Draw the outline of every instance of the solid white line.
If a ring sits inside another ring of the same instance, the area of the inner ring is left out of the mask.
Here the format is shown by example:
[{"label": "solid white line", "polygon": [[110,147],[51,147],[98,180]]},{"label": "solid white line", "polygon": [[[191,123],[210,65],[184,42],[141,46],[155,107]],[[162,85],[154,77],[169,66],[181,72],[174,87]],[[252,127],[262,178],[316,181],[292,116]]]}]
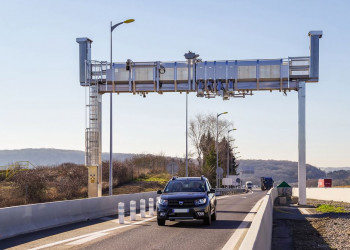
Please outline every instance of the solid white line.
[{"label": "solid white line", "polygon": [[83,238],[69,243],[65,245],[78,245],[83,244],[87,242],[95,239],[109,234],[110,233],[100,233],[98,234],[92,235],[88,237]]},{"label": "solid white line", "polygon": [[225,196],[220,196],[215,198],[218,200],[230,197],[227,195]]},{"label": "solid white line", "polygon": [[68,239],[55,242],[40,246],[39,247],[31,248],[31,250],[37,250],[54,246],[72,241],[81,239],[87,237],[94,236],[92,235],[99,234],[109,232],[111,231],[120,229],[132,226],[133,225],[138,225],[146,222],[151,220],[155,218],[156,216],[149,218],[142,221],[137,222],[130,224],[116,227],[99,231],[83,235],[71,238]]},{"label": "solid white line", "polygon": [[230,197],[239,196],[244,195],[248,195],[251,193],[236,193],[238,194],[229,195],[221,196],[217,196],[216,199],[218,200]]},{"label": "solid white line", "polygon": [[223,250],[231,250],[239,247],[238,244],[240,244],[241,237],[248,231],[249,227],[249,225],[253,220],[255,216],[255,214],[260,206],[262,201],[264,197],[257,202],[247,215],[239,226],[234,232],[230,238],[226,243],[222,249]]}]

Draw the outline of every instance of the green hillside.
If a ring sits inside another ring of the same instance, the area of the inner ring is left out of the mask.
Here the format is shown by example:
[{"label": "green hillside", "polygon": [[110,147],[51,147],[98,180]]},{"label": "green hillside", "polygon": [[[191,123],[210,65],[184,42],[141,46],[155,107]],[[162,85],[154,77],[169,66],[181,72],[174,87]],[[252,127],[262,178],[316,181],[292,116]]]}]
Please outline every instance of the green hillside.
[{"label": "green hillside", "polygon": [[[260,177],[265,176],[270,176],[274,179],[276,186],[283,181],[285,181],[290,184],[296,184],[298,179],[298,163],[289,161],[265,160],[241,160],[238,171],[252,170],[253,169],[255,173],[243,173],[242,178],[243,182],[250,180],[255,185],[260,185]],[[311,184],[311,180],[316,180],[320,178],[326,178],[326,172],[322,170],[311,165],[307,164],[307,179]],[[314,185],[314,181],[312,182]]]}]

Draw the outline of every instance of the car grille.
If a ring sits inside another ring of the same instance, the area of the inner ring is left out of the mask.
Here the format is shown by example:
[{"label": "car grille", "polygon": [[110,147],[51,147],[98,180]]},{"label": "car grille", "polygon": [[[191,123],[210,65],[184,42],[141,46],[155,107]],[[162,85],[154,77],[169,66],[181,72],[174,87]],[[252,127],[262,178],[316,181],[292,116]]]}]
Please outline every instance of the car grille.
[{"label": "car grille", "polygon": [[[189,200],[190,199],[184,200],[186,199],[180,200],[182,199],[178,199],[174,200],[168,200],[168,206],[175,207],[193,207],[194,205],[194,201],[193,199]],[[179,203],[181,200],[183,203],[181,206]]]}]

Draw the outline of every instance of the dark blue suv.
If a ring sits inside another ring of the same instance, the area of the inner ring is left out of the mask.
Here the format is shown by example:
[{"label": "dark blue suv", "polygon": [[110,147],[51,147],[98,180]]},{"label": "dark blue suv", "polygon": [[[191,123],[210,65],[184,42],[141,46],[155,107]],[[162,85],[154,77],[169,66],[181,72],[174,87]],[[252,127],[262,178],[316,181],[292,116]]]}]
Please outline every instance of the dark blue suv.
[{"label": "dark blue suv", "polygon": [[185,220],[202,219],[206,225],[210,225],[212,221],[216,220],[216,201],[215,190],[211,188],[208,179],[203,176],[201,177],[173,177],[167,184],[163,192],[160,190],[156,193],[161,194],[157,210],[157,221],[159,226],[164,226],[166,220],[174,221],[175,220]]}]

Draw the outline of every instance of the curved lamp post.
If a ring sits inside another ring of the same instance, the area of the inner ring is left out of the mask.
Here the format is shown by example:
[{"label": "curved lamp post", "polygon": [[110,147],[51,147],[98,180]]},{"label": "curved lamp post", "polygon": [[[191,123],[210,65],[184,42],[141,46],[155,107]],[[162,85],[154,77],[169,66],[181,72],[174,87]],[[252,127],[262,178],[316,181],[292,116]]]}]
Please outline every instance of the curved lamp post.
[{"label": "curved lamp post", "polygon": [[112,94],[115,90],[114,79],[114,75],[112,72],[112,33],[115,28],[124,23],[130,23],[136,21],[133,19],[129,19],[122,22],[112,25],[112,21],[111,20],[110,33],[111,31],[110,40],[110,67],[112,75],[112,91],[110,94],[110,156],[109,175],[109,195],[113,195],[113,184],[112,186],[113,178],[113,167],[112,156],[113,152],[112,147]]}]

